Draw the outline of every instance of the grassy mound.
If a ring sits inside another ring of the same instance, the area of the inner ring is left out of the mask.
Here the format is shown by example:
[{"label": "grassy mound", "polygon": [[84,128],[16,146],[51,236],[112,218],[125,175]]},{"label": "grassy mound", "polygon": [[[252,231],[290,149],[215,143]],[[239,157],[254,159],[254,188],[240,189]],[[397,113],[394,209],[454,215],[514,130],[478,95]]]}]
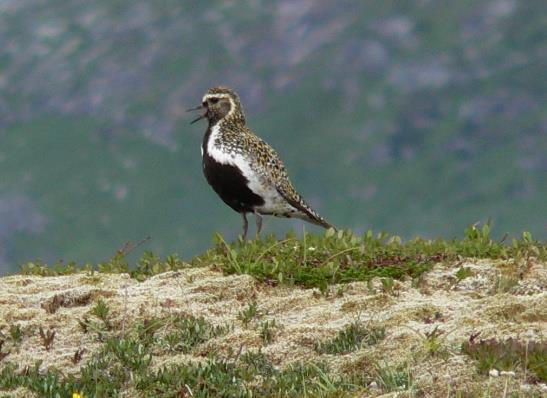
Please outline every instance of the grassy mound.
[{"label": "grassy mound", "polygon": [[[163,260],[148,252],[133,266],[127,260],[130,244],[116,253],[109,261],[95,265],[29,263],[23,266],[21,275],[0,279],[4,293],[0,295],[0,397],[69,397],[75,393],[85,397],[144,397],[359,396],[400,392],[405,396],[429,396],[442,386],[444,396],[500,395],[505,384],[488,381],[492,370],[518,375],[504,383],[522,396],[538,394],[540,383],[546,383],[544,361],[547,351],[544,341],[525,341],[519,336],[535,330],[540,337],[545,318],[543,288],[546,278],[547,245],[534,241],[528,233],[510,242],[493,241],[488,226],[467,228],[463,239],[445,240],[415,239],[404,243],[399,237],[369,232],[360,237],[348,231],[327,231],[323,237],[305,233],[301,240],[292,234],[279,241],[273,237],[229,244],[219,235],[211,249],[187,262],[173,256]],[[450,375],[449,382],[443,379],[445,373]]]},{"label": "grassy mound", "polygon": [[101,263],[94,267],[90,264],[80,266],[74,263],[47,265],[40,263],[29,263],[22,266],[21,274],[48,276],[66,275],[82,271],[108,273],[127,273],[138,280],[143,280],[158,273],[192,267],[208,266],[221,270],[227,274],[248,274],[266,283],[296,285],[308,288],[317,287],[323,289],[332,284],[369,280],[375,277],[401,279],[406,277],[417,278],[435,263],[453,261],[462,258],[517,259],[527,256],[534,256],[543,261],[547,256],[547,246],[532,239],[531,234],[524,232],[521,239],[513,239],[511,244],[491,239],[489,224],[480,227],[472,226],[466,229],[464,239],[442,240],[429,240],[418,238],[405,242],[399,237],[382,233],[374,234],[371,230],[359,237],[350,231],[339,231],[329,230],[322,236],[305,233],[300,240],[292,232],[282,240],[277,240],[274,235],[255,240],[227,243],[221,235],[216,234],[214,247],[203,254],[195,257],[187,263],[174,256],[169,256],[164,260],[147,251],[132,268],[126,259],[127,252],[132,249],[131,244],[118,251],[109,262]]}]

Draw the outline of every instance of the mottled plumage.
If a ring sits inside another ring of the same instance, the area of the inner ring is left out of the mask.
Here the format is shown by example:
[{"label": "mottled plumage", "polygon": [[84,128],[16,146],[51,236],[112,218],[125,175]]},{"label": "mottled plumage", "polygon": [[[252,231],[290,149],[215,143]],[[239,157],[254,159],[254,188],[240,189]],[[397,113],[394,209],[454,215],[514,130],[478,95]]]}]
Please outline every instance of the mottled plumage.
[{"label": "mottled plumage", "polygon": [[246,213],[254,213],[257,217],[258,233],[261,227],[261,215],[271,215],[285,217],[296,217],[327,228],[333,227],[308,205],[294,188],[290,181],[285,167],[273,148],[247,128],[243,111],[238,95],[231,89],[223,87],[215,87],[208,90],[203,97],[202,105],[192,110],[202,109],[206,112],[191,123],[207,117],[208,127],[203,139],[202,148],[203,169],[207,180],[223,201],[236,211],[242,214],[244,221],[244,236],[246,236],[247,228]]}]

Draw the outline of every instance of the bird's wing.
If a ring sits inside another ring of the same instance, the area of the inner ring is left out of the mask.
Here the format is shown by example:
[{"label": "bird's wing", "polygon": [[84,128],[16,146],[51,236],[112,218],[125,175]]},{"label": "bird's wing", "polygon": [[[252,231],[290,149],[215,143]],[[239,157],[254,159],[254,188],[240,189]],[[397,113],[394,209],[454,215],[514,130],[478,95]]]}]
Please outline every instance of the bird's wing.
[{"label": "bird's wing", "polygon": [[311,208],[296,190],[290,180],[286,168],[273,148],[259,137],[254,134],[249,130],[249,135],[248,139],[253,147],[252,155],[254,158],[254,163],[264,170],[263,175],[272,176],[272,182],[275,186],[278,193],[292,206],[307,216],[308,221],[325,228],[335,228],[330,224]]}]

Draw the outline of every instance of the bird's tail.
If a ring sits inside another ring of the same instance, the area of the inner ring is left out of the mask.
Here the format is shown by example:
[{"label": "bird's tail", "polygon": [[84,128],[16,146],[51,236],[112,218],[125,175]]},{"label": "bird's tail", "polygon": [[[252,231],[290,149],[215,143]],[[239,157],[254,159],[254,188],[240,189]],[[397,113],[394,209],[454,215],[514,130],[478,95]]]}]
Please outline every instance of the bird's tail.
[{"label": "bird's tail", "polygon": [[309,205],[304,200],[293,188],[290,193],[289,193],[282,189],[278,188],[278,192],[285,198],[290,205],[297,209],[302,213],[294,215],[304,220],[327,229],[332,228],[338,230],[333,225],[329,223],[322,217]]},{"label": "bird's tail", "polygon": [[301,218],[304,220],[316,225],[323,227],[326,229],[332,228],[337,231],[337,228],[328,222],[321,216],[310,206],[301,198],[296,202],[290,203],[302,212]]},{"label": "bird's tail", "polygon": [[311,223],[325,228],[326,229],[333,228],[337,232],[337,228],[333,225],[326,221],[325,219],[315,212],[313,212],[313,217],[310,216],[310,214],[306,214],[307,217],[303,217],[303,219]]}]

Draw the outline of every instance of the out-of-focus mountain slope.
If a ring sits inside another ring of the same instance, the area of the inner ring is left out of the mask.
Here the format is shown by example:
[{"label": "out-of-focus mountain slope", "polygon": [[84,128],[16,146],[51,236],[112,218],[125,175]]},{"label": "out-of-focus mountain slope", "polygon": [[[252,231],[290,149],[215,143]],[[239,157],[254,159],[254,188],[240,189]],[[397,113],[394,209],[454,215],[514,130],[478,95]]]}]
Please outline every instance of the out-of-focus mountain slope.
[{"label": "out-of-focus mountain slope", "polygon": [[[547,80],[545,76],[547,53],[544,4],[540,1],[495,0],[480,2],[367,2],[345,1],[216,2],[200,3],[125,1],[0,1],[0,210],[23,209],[28,220],[14,226],[3,217],[0,224],[0,262],[12,264],[37,257],[95,260],[129,240],[152,235],[151,249],[192,254],[206,247],[215,228],[234,236],[239,232],[239,218],[219,202],[200,176],[199,146],[203,127],[189,127],[185,109],[196,104],[207,87],[218,83],[232,86],[241,94],[251,126],[278,149],[299,189],[328,218],[341,227],[385,229],[407,236],[418,234],[451,236],[473,221],[492,217],[498,233],[518,234],[525,228],[544,239],[547,187],[543,180],[547,166]],[[270,221],[266,228],[283,231],[294,224]]]}]

